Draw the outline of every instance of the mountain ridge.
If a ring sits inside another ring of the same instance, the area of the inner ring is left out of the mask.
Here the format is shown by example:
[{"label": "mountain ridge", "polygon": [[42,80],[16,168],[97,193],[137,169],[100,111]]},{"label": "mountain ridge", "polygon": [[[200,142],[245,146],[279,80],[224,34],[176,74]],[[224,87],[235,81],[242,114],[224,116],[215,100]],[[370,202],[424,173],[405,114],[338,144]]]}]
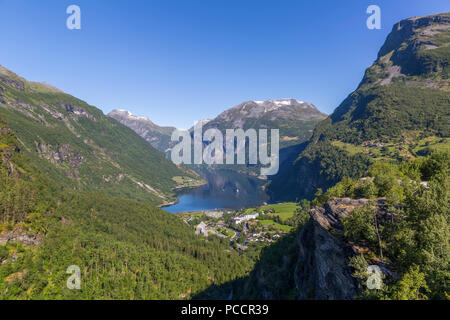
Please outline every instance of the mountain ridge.
[{"label": "mountain ridge", "polygon": [[155,148],[162,152],[167,152],[171,145],[170,139],[172,132],[177,129],[174,127],[164,127],[157,125],[151,121],[148,117],[144,116],[139,116],[135,115],[129,111],[121,109],[115,109],[110,112],[106,115],[120,122],[130,128],[146,140]]},{"label": "mountain ridge", "polygon": [[316,123],[326,118],[326,115],[318,110],[314,105],[309,103],[290,98],[283,99],[274,99],[263,101],[255,101],[251,100],[243,102],[233,107],[226,110],[204,125],[204,130],[211,128],[216,128],[222,131],[229,129],[242,129],[246,130],[251,128],[256,129],[280,129],[280,146],[285,147],[296,144],[300,144],[311,136]]},{"label": "mountain ridge", "polygon": [[185,176],[192,180],[199,179],[197,175],[173,164],[132,130],[113,119],[104,115],[102,111],[49,85],[35,82],[30,82],[1,66],[0,71],[0,112],[5,118],[8,124],[16,133],[22,149],[29,154],[34,163],[47,174],[65,186],[81,190],[101,189],[112,195],[122,195],[156,204],[164,204],[174,201],[174,193],[173,189],[180,186],[178,177]]},{"label": "mountain ridge", "polygon": [[[320,122],[316,127],[313,135],[304,151],[288,166],[281,169],[279,174],[273,178],[268,189],[274,200],[291,200],[306,197],[311,199],[318,188],[326,190],[345,177],[357,178],[363,174],[370,164],[375,160],[384,158],[394,160],[408,159],[424,151],[428,145],[438,148],[444,148],[449,144],[450,128],[450,115],[449,110],[450,100],[449,77],[450,41],[450,12],[417,18],[406,19],[396,24],[380,50],[377,59],[367,70],[358,88],[343,101],[328,118]],[[320,173],[314,176],[312,172]]]}]

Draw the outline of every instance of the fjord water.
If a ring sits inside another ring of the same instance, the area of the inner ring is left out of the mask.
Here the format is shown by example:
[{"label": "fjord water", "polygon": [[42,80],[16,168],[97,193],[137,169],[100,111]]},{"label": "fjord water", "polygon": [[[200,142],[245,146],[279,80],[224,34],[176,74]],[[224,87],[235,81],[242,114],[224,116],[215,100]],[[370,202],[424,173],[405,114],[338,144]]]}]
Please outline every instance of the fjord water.
[{"label": "fjord water", "polygon": [[260,205],[268,199],[262,187],[265,182],[254,177],[243,175],[237,172],[230,170],[212,170],[204,169],[200,171],[207,182],[207,185],[186,192],[180,195],[176,204],[163,208],[165,210],[172,213],[221,209],[237,209]]}]

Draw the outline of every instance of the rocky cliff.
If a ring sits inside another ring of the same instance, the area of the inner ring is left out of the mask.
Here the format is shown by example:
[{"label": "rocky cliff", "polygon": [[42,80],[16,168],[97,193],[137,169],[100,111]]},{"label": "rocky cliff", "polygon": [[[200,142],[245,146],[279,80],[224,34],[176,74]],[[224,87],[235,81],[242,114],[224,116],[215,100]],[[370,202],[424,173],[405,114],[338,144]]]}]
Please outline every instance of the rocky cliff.
[{"label": "rocky cliff", "polygon": [[[353,276],[355,271],[350,265],[350,259],[360,254],[363,249],[347,241],[344,235],[343,219],[349,215],[354,210],[368,204],[371,200],[365,199],[335,198],[327,201],[324,205],[310,210],[310,221],[297,232],[289,234],[276,243],[264,249],[257,264],[249,277],[236,282],[228,288],[233,288],[235,299],[256,299],[347,300],[354,299],[358,294],[359,280]],[[378,207],[377,214],[381,216],[385,214],[385,208],[384,199],[373,202],[374,207]],[[384,265],[380,265],[383,271],[390,272]]]},{"label": "rocky cliff", "polygon": [[349,214],[351,211],[368,203],[366,199],[355,200],[344,198],[330,200],[324,206],[310,210],[311,220],[309,224],[303,228],[298,237],[298,245],[299,249],[295,272],[295,285],[298,291],[298,299],[340,300],[345,299],[351,299],[355,297],[357,293],[357,283],[356,279],[352,277],[352,270],[349,266],[349,258],[355,254],[350,245],[333,234],[343,234],[343,229],[341,219]]}]

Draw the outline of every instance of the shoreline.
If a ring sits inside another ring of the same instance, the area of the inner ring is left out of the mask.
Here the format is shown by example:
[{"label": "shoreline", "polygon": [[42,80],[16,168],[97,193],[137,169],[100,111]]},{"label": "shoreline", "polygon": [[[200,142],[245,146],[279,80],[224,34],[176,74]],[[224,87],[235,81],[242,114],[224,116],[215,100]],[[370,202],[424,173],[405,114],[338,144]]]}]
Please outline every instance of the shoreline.
[{"label": "shoreline", "polygon": [[188,191],[192,190],[208,185],[208,182],[205,181],[204,183],[192,186],[178,186],[172,189],[172,190],[175,194],[174,193],[175,200],[171,202],[161,204],[156,207],[163,208],[171,206],[176,204],[179,203],[179,199],[177,197],[181,196],[183,193],[187,193]]}]

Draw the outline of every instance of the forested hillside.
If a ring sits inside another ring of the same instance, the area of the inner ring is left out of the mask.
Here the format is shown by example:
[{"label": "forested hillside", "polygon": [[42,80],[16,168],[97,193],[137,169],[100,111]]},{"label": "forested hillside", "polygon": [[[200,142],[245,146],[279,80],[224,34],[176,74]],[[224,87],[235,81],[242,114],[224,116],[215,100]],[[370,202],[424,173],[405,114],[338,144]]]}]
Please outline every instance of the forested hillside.
[{"label": "forested hillside", "polygon": [[330,117],[318,124],[306,148],[290,166],[285,166],[274,179],[268,189],[274,200],[293,200],[305,197],[312,199],[318,188],[325,190],[338,182],[344,177],[360,177],[371,163],[380,159],[405,160],[429,153],[430,150],[444,150],[450,147],[450,101],[449,78],[450,40],[450,13],[441,14],[404,20],[395,25],[378,55],[377,59],[371,67],[367,69],[364,78],[356,91],[350,94],[333,113]]},{"label": "forested hillside", "polygon": [[[245,274],[251,267],[250,262],[230,249],[228,244],[215,239],[198,238],[186,224],[176,217],[150,205],[132,200],[110,196],[100,192],[79,192],[55,183],[40,172],[30,162],[27,154],[20,150],[17,138],[12,130],[1,119],[0,129],[0,299],[179,299],[186,299],[213,284],[220,284]],[[81,290],[69,290],[65,284],[69,276],[66,271],[72,264],[81,268]]]},{"label": "forested hillside", "polygon": [[0,112],[17,135],[18,146],[41,171],[60,184],[78,190],[101,190],[111,195],[147,201],[154,204],[162,204],[173,200],[172,189],[178,186],[179,177],[185,176],[193,180],[201,179],[196,175],[176,166],[129,128],[106,116],[98,109],[80,100],[46,84],[27,81],[8,70],[0,66]]}]

